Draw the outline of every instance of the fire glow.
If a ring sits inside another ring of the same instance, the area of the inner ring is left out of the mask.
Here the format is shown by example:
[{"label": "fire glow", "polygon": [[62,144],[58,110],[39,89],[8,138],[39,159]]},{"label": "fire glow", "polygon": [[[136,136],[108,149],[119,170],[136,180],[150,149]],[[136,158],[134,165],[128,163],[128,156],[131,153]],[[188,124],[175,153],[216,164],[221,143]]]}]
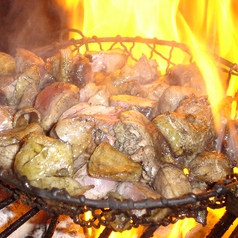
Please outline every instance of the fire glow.
[{"label": "fire glow", "polygon": [[[81,30],[85,36],[90,36],[105,37],[118,35],[131,37],[138,36],[179,42],[187,44],[190,48],[195,61],[200,69],[205,79],[210,102],[213,108],[214,116],[218,114],[216,105],[226,96],[234,97],[238,89],[238,83],[231,77],[230,82],[226,91],[224,91],[226,83],[220,79],[215,61],[204,52],[209,52],[218,55],[232,62],[237,62],[238,48],[238,33],[235,28],[238,22],[238,2],[234,0],[219,0],[215,1],[203,0],[176,0],[162,1],[124,0],[119,1],[109,0],[57,0],[59,5],[64,6],[68,20],[69,27]],[[184,227],[191,228],[195,226],[195,222],[188,219],[185,225],[181,223],[177,223],[171,231],[170,237],[185,237]],[[237,119],[237,103],[235,99],[231,106],[230,118]],[[122,233],[128,237],[138,237],[138,230],[132,229],[128,234]],[[90,235],[96,237],[103,231],[100,228],[96,235],[90,230]],[[121,234],[114,233],[109,237],[120,237]],[[72,34],[68,37],[77,39],[78,34]],[[225,211],[222,209],[221,214],[217,214],[219,217]]]}]

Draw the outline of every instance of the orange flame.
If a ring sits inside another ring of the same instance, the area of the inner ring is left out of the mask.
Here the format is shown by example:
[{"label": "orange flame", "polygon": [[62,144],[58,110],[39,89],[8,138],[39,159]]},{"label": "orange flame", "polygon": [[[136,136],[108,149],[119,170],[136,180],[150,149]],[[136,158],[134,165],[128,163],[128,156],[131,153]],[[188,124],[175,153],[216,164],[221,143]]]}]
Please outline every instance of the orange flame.
[{"label": "orange flame", "polygon": [[[206,52],[210,52],[221,56],[232,62],[238,62],[238,32],[236,28],[238,21],[238,1],[234,0],[218,0],[214,1],[204,0],[170,0],[164,1],[152,0],[148,1],[140,0],[122,0],[118,1],[110,0],[57,0],[60,5],[64,6],[69,20],[69,27],[79,29],[87,36],[95,35],[99,37],[115,36],[117,35],[133,37],[138,35],[144,37],[153,38],[155,37],[162,40],[171,40],[187,44],[190,48],[194,57],[206,81],[208,95],[215,115],[219,114],[216,106],[221,99],[226,95],[234,97],[238,89],[238,81],[231,77],[226,93],[224,90],[226,82],[220,78],[215,62]],[[233,104],[232,118],[237,117],[237,103],[236,100]],[[76,34],[72,34],[69,38],[75,38],[80,37]],[[120,237],[116,234],[113,234],[109,237]],[[178,222],[179,229],[184,229]],[[185,237],[184,233],[177,237]],[[190,228],[196,225],[192,222]],[[132,234],[127,237],[133,237]]]}]

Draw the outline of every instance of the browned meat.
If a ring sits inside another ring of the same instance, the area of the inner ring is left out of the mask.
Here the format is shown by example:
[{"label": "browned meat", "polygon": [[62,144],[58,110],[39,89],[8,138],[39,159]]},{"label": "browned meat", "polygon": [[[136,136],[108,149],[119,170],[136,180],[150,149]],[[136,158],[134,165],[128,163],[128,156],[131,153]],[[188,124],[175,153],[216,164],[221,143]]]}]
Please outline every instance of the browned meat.
[{"label": "browned meat", "polygon": [[75,173],[73,178],[81,184],[81,185],[86,186],[93,186],[91,189],[87,190],[84,194],[85,197],[89,199],[105,199],[108,195],[109,193],[114,192],[115,192],[118,184],[118,182],[106,179],[96,178],[93,177],[88,175],[87,166],[87,164],[86,164],[82,167]]},{"label": "browned meat", "polygon": [[86,52],[85,56],[88,58],[91,64],[92,68],[92,70],[94,73],[99,72],[104,72],[108,74],[113,72],[118,69],[120,69],[126,64],[128,56],[120,49],[115,49],[113,50],[97,52]]},{"label": "browned meat", "polygon": [[196,95],[196,90],[190,87],[176,86],[170,86],[168,87],[167,87],[161,96],[159,100],[159,111],[160,113],[164,113],[168,111],[175,111],[176,109],[179,105],[182,100],[194,94]]},{"label": "browned meat", "polygon": [[131,199],[134,201],[139,201],[150,198],[151,199],[157,199],[161,198],[161,195],[157,192],[155,192],[152,188],[145,184],[137,182],[123,182],[119,184],[116,190],[116,192],[120,194],[124,199]]},{"label": "browned meat", "polygon": [[191,187],[189,181],[187,177],[184,173],[182,169],[180,169],[175,166],[171,164],[165,164],[164,166],[160,168],[156,176],[155,177],[153,184],[154,189],[160,194],[166,198],[175,198],[187,194],[191,192]]},{"label": "browned meat", "polygon": [[105,106],[109,106],[109,100],[110,94],[107,88],[103,85],[97,86],[97,85],[93,83],[89,83],[84,86],[84,87],[80,89],[80,102],[87,102],[91,105],[93,106],[100,105]]},{"label": "browned meat", "polygon": [[93,140],[93,133],[92,133],[94,126],[95,128],[95,123],[93,118],[91,118],[83,116],[76,116],[78,117],[73,117],[59,120],[51,131],[50,135],[52,136],[50,137],[58,138],[65,142],[65,143],[69,143],[72,147],[73,154],[73,158],[76,159],[80,156],[85,153],[87,158],[89,157],[95,148],[95,147],[91,145],[94,145]]},{"label": "browned meat", "polygon": [[0,76],[12,76],[15,72],[15,59],[11,56],[10,55],[3,52],[0,52]]},{"label": "browned meat", "polygon": [[84,87],[87,83],[92,82],[93,82],[93,76],[92,67],[88,59],[84,56],[80,54],[77,54],[73,59],[73,63],[71,73],[71,82],[80,88]]},{"label": "browned meat", "polygon": [[72,52],[70,48],[59,49],[59,53],[51,57],[46,59],[46,67],[45,65],[46,70],[56,78],[56,81],[62,82],[66,82],[70,83],[71,81],[71,73],[73,66],[73,57]]},{"label": "browned meat", "polygon": [[48,86],[38,93],[36,100],[34,105],[35,109],[39,111],[42,117],[42,119],[41,124],[44,129],[45,130],[49,130],[57,121],[63,112],[79,102],[79,89],[75,85],[68,83],[58,82],[56,82]]},{"label": "browned meat", "polygon": [[204,149],[214,150],[215,149],[215,145],[216,137],[217,137],[214,125],[213,115],[212,113],[210,104],[207,97],[205,96],[198,97],[194,95],[192,95],[192,96],[182,101],[176,110],[177,114],[189,114],[193,115],[198,119],[196,120],[202,127],[202,123],[207,130],[206,136],[203,140],[207,142],[204,145]]},{"label": "browned meat", "polygon": [[40,126],[40,125],[36,123],[33,123],[23,127],[18,127],[7,130],[1,131],[0,134],[0,155],[1,159],[0,161],[0,165],[5,167],[6,168],[12,168],[12,166],[14,162],[15,157],[20,148],[21,144],[21,140],[26,137],[29,133],[34,132],[43,134],[43,130]]},{"label": "browned meat", "polygon": [[222,153],[224,153],[231,161],[235,165],[237,165],[238,163],[238,125],[238,121],[236,120],[230,120],[227,125],[225,135],[223,141]]},{"label": "browned meat", "polygon": [[62,118],[68,117],[67,118],[79,116],[85,116],[89,118],[91,121],[92,117],[95,122],[94,137],[94,141],[97,145],[101,143],[102,142],[107,142],[111,144],[112,145],[114,145],[115,140],[114,125],[118,124],[119,118],[119,114],[124,110],[121,108],[110,107],[100,106],[90,106],[86,103],[79,103],[71,108],[63,114],[62,113]]},{"label": "browned meat", "polygon": [[15,105],[19,108],[26,106],[33,106],[36,96],[38,92],[38,87],[40,83],[40,71],[38,66],[34,64],[26,68],[15,76],[16,84],[16,86],[10,103],[11,105]]},{"label": "browned meat", "polygon": [[15,109],[11,107],[7,106],[0,105],[0,131],[9,130],[7,129],[12,129],[13,125],[13,117],[15,113]]},{"label": "browned meat", "polygon": [[114,147],[118,150],[130,156],[134,161],[141,162],[143,167],[143,180],[150,181],[153,176],[157,171],[159,167],[157,157],[160,151],[159,137],[160,136],[158,131],[151,121],[148,120],[144,115],[137,111],[131,110],[129,111],[125,111],[120,114],[120,120],[114,127],[116,141],[115,142]]},{"label": "browned meat", "polygon": [[0,76],[0,104],[3,105],[11,105],[12,97],[14,94],[15,89],[16,85],[16,81],[13,76]]},{"label": "browned meat", "polygon": [[191,87],[195,89],[199,94],[200,95],[206,95],[206,84],[204,79],[195,63],[191,63],[193,64],[185,65],[180,64],[170,68],[167,72],[166,77],[170,85],[176,85],[186,87]]},{"label": "browned meat", "polygon": [[232,170],[232,166],[230,161],[229,160],[225,155],[212,152],[204,152],[196,156],[189,164],[189,177],[191,181],[203,181],[209,183],[217,182],[220,180],[224,180],[228,174],[231,174]]},{"label": "browned meat", "polygon": [[[187,163],[199,153],[203,151],[205,147],[210,134],[210,127],[204,125],[204,121],[197,117],[191,114],[184,114],[172,112],[167,112],[169,113],[162,114],[156,117],[153,122],[168,143],[170,149],[175,159],[180,156],[185,156],[184,166],[186,167]],[[166,158],[159,158],[163,161],[166,161]],[[170,160],[166,162],[171,162]]]},{"label": "browned meat", "polygon": [[113,148],[108,142],[103,142],[99,144],[90,158],[88,165],[88,171],[89,175],[93,177],[112,180],[117,181],[139,181],[142,172],[142,168],[140,164],[132,161],[127,155],[120,152]]},{"label": "browned meat", "polygon": [[29,134],[24,141],[24,143],[20,150],[17,154],[14,163],[14,171],[19,173],[21,176],[25,175],[30,181],[52,176],[59,177],[73,177],[73,159],[71,147],[70,145],[61,141],[57,139],[51,138],[47,136],[33,132]]},{"label": "browned meat", "polygon": [[32,52],[22,48],[18,48],[16,54],[15,58],[16,68],[16,73],[19,73],[25,71],[25,69],[33,65],[40,66],[42,66],[43,67],[45,63],[44,62],[41,58],[37,56],[33,53]]},{"label": "browned meat", "polygon": [[158,114],[158,103],[159,102],[148,99],[140,97],[128,95],[114,95],[110,97],[110,106],[119,107],[117,106],[125,108],[125,110],[135,110],[140,112],[144,115],[150,120],[157,116]]},{"label": "browned meat", "polygon": [[139,83],[142,84],[146,84],[150,83],[155,80],[160,76],[160,72],[158,70],[158,65],[156,61],[154,60],[150,60],[143,54],[139,59],[137,63],[133,66],[127,65],[123,68],[119,77],[120,77],[121,84],[127,81],[131,81],[135,80]]}]

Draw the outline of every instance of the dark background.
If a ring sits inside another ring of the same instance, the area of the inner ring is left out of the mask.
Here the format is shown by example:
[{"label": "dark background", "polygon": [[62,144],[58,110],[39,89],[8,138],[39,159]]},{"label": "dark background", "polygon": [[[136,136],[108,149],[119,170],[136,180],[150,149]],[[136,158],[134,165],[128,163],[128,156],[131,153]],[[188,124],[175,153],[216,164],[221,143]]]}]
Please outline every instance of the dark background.
[{"label": "dark background", "polygon": [[64,13],[61,7],[60,7],[52,0],[0,0],[0,51],[8,53],[14,56],[16,47],[21,47],[29,50],[37,48],[41,46],[47,45],[59,40],[60,30],[67,28],[67,22],[65,19]]}]

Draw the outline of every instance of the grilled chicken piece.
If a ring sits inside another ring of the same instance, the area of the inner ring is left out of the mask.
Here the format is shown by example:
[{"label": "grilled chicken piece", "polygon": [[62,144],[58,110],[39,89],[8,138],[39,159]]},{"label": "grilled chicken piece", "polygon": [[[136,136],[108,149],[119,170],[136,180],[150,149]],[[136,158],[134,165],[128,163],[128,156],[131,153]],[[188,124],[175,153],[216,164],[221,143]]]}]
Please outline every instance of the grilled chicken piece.
[{"label": "grilled chicken piece", "polygon": [[63,112],[79,102],[79,88],[72,84],[68,83],[58,82],[56,82],[48,86],[38,93],[36,100],[34,105],[35,109],[39,111],[42,117],[41,125],[46,131],[52,128],[52,127],[57,121]]},{"label": "grilled chicken piece", "polygon": [[206,90],[206,84],[204,79],[201,73],[195,63],[191,63],[193,64],[185,65],[180,64],[168,69],[166,76],[167,80],[170,85],[176,85],[184,87],[191,87],[195,89],[198,93],[200,96],[205,95],[207,95]]},{"label": "grilled chicken piece", "polygon": [[80,168],[74,175],[73,178],[77,181],[82,185],[86,187],[88,186],[92,186],[92,188],[88,190],[84,193],[84,196],[89,199],[105,199],[108,195],[108,193],[113,192],[115,192],[118,184],[118,183],[119,182],[106,179],[94,178],[96,177],[89,176],[88,171],[88,165],[86,164]]},{"label": "grilled chicken piece", "polygon": [[235,165],[237,165],[238,161],[238,132],[237,134],[238,128],[238,121],[236,120],[232,120],[227,123],[225,134],[223,141],[223,144],[222,151],[231,161]]},{"label": "grilled chicken piece", "polygon": [[117,187],[116,192],[124,199],[130,199],[134,201],[141,201],[147,199],[157,199],[161,198],[161,195],[152,189],[152,188],[145,184],[138,182],[121,182]]},{"label": "grilled chicken piece", "polygon": [[188,177],[184,174],[183,170],[179,168],[172,164],[165,164],[164,166],[159,169],[157,174],[154,179],[153,186],[155,190],[156,191],[160,194],[166,198],[174,198],[182,196],[191,192],[191,186],[189,182]]},{"label": "grilled chicken piece", "polygon": [[170,111],[175,111],[179,105],[182,100],[192,95],[193,94],[197,94],[196,90],[190,87],[176,86],[172,85],[172,86],[167,87],[161,96],[159,100],[159,113],[162,113],[160,114]]},{"label": "grilled chicken piece", "polygon": [[91,188],[91,186],[82,186],[79,182],[74,179],[70,177],[62,177],[52,176],[48,176],[43,178],[32,180],[30,182],[31,185],[42,189],[54,189],[52,188],[63,189],[63,188],[72,196],[76,196],[83,195],[87,190]]},{"label": "grilled chicken piece", "polygon": [[73,117],[80,116],[87,116],[90,120],[93,118],[95,122],[94,137],[94,141],[97,145],[101,143],[102,142],[107,142],[111,144],[112,145],[114,145],[115,140],[114,125],[118,124],[119,119],[119,115],[123,110],[124,109],[120,108],[101,106],[90,106],[86,103],[79,103],[71,108],[63,114],[62,113],[62,118],[67,117],[67,118],[71,117],[72,114]]},{"label": "grilled chicken piece", "polygon": [[158,65],[156,61],[157,60],[153,60],[147,59],[147,58],[143,53],[142,55],[134,66],[130,66],[129,64],[125,65],[120,74],[120,78],[118,82],[120,85],[120,81],[123,83],[127,81],[131,81],[135,80],[139,83],[142,84],[146,84],[150,83],[155,80],[160,76],[160,72],[158,70]]},{"label": "grilled chicken piece", "polygon": [[88,171],[89,175],[93,177],[112,180],[117,181],[139,181],[142,171],[142,166],[138,163],[134,162],[126,155],[120,152],[113,148],[108,142],[103,142],[99,144],[90,158],[88,165]]},{"label": "grilled chicken piece", "polygon": [[34,132],[41,134],[43,134],[43,130],[40,126],[40,125],[36,123],[33,123],[23,127],[17,127],[6,130],[0,132],[0,155],[1,159],[0,161],[0,165],[6,168],[12,168],[13,163],[16,155],[20,148],[21,142],[29,133]]},{"label": "grilled chicken piece", "polygon": [[128,56],[120,49],[115,49],[113,50],[97,52],[89,52],[91,51],[86,52],[85,56],[89,59],[90,62],[92,67],[92,71],[95,73],[100,72],[104,72],[107,74],[109,74],[113,72],[118,69],[120,69],[126,64]]},{"label": "grilled chicken piece", "polygon": [[230,161],[225,155],[216,153],[217,152],[204,152],[196,156],[189,164],[189,177],[191,181],[201,181],[209,183],[219,182],[217,181],[222,180],[226,179],[226,176],[232,173],[232,165]]},{"label": "grilled chicken piece", "polygon": [[53,75],[56,79],[56,81],[63,82],[71,83],[72,79],[71,78],[71,74],[73,67],[73,57],[72,52],[70,48],[63,48],[65,49],[60,49],[58,54],[55,55],[46,59],[45,67],[48,72]]},{"label": "grilled chicken piece", "polygon": [[16,67],[16,73],[20,73],[24,71],[29,67],[33,65],[38,66],[39,68],[39,66],[43,67],[45,63],[41,58],[37,56],[32,52],[22,48],[18,48],[16,51],[15,61]]},{"label": "grilled chicken piece", "polygon": [[106,87],[102,85],[98,86],[96,84],[92,83],[89,83],[82,88],[80,90],[80,102],[87,102],[91,105],[93,106],[100,105],[105,106],[109,106],[109,98],[111,94],[110,93]]},{"label": "grilled chicken piece", "polygon": [[0,104],[3,105],[11,105],[12,97],[13,97],[16,85],[16,81],[14,77],[12,76],[0,76]]},{"label": "grilled chicken piece", "polygon": [[11,105],[15,105],[19,108],[26,106],[33,106],[35,101],[36,96],[38,92],[38,88],[40,83],[40,71],[38,66],[34,64],[26,68],[15,76],[16,84],[16,86],[10,103]]},{"label": "grilled chicken piece", "polygon": [[15,69],[16,67],[14,58],[8,54],[4,53],[5,52],[0,52],[0,76],[11,76],[15,73]]},{"label": "grilled chicken piece", "polygon": [[[167,112],[156,117],[153,121],[154,125],[155,125],[166,140],[174,158],[178,158],[180,156],[185,156],[184,165],[181,167],[186,167],[187,163],[199,153],[203,151],[206,145],[208,136],[210,132],[210,127],[205,126],[203,120],[191,114],[182,114],[174,112]],[[163,161],[166,161],[166,158],[159,158]],[[170,160],[166,162],[171,162]]]},{"label": "grilled chicken piece", "polygon": [[80,54],[77,54],[73,59],[73,63],[71,73],[71,82],[80,88],[84,87],[87,84],[94,81],[93,76],[92,67],[88,59],[84,56]]},{"label": "grilled chicken piece", "polygon": [[120,120],[114,127],[115,136],[116,140],[114,146],[118,150],[130,156],[133,160],[137,162],[141,162],[143,167],[143,179],[149,182],[157,171],[159,164],[158,158],[161,150],[159,140],[160,142],[160,135],[157,129],[152,122],[147,119],[144,115],[137,111],[132,110],[128,111],[120,113]]},{"label": "grilled chicken piece", "polygon": [[13,107],[0,105],[0,132],[6,130],[12,129],[13,125],[13,118],[16,111],[15,110]]},{"label": "grilled chicken piece", "polygon": [[159,102],[148,99],[135,96],[127,95],[114,95],[110,97],[110,106],[119,107],[117,106],[125,108],[125,110],[135,110],[140,112],[144,115],[150,120],[157,116],[158,114],[158,103]]},{"label": "grilled chicken piece", "polygon": [[54,176],[55,177],[72,177],[74,168],[73,161],[72,150],[70,145],[61,141],[57,139],[51,138],[47,136],[33,132],[29,134],[25,139],[23,144],[20,150],[17,154],[14,163],[14,171],[19,173],[22,176],[26,176],[29,181],[34,180],[42,179],[42,178]]},{"label": "grilled chicken piece", "polygon": [[75,117],[69,118],[59,120],[51,131],[50,133],[51,137],[58,138],[65,142],[65,143],[69,143],[72,147],[74,161],[76,159],[84,153],[89,154],[91,154],[95,148],[93,141],[93,134],[92,132],[95,125],[94,119],[88,117],[79,116]]}]

